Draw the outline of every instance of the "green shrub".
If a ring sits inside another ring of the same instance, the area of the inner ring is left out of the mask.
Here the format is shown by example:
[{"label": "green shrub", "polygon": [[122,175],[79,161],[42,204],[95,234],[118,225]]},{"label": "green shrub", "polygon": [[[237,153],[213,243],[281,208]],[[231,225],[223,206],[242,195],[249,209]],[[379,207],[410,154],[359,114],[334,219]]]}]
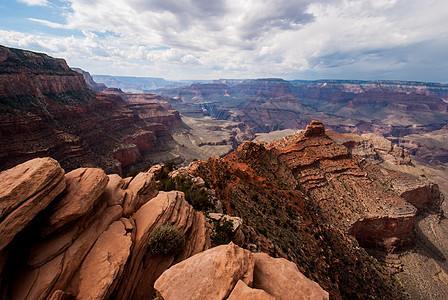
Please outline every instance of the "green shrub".
[{"label": "green shrub", "polygon": [[164,224],[156,228],[151,235],[148,242],[148,249],[149,253],[153,254],[172,255],[177,254],[181,252],[185,244],[185,236],[184,232],[178,229],[174,226],[169,224]]},{"label": "green shrub", "polygon": [[207,190],[201,187],[195,186],[191,180],[187,177],[183,176],[178,176],[174,178],[174,179],[168,176],[160,179],[158,184],[157,189],[161,191],[169,191],[176,190],[184,192],[186,201],[190,204],[196,209],[204,211],[208,209],[213,207],[213,204],[209,201],[208,194]]},{"label": "green shrub", "polygon": [[230,243],[231,242],[234,234],[233,231],[233,222],[228,220],[224,220],[215,224],[215,232],[211,235],[211,239],[214,245],[216,246]]}]

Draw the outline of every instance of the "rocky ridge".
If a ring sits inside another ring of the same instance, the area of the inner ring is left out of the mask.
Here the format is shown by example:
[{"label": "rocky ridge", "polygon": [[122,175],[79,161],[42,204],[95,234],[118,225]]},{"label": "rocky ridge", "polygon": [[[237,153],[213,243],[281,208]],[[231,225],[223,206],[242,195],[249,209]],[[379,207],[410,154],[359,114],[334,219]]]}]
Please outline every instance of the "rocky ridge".
[{"label": "rocky ridge", "polygon": [[[379,251],[383,253],[394,253],[414,248],[415,242],[414,229],[416,225],[417,210],[412,203],[423,213],[433,210],[437,213],[444,198],[436,186],[423,179],[386,169],[366,159],[368,155],[375,157],[390,155],[397,166],[410,165],[409,154],[401,148],[394,147],[387,139],[376,141],[378,152],[372,145],[360,138],[358,145],[371,151],[364,157],[352,154],[347,147],[337,143],[328,136],[321,122],[312,121],[305,131],[269,144],[244,143],[237,150],[223,158],[197,163],[190,168],[190,172],[204,178],[208,184],[216,190],[216,194],[229,213],[240,217],[244,220],[243,231],[246,237],[245,244],[254,244],[262,251],[277,257],[285,257],[296,263],[303,274],[319,283],[333,298],[368,297],[372,295],[367,286],[373,289],[382,289],[381,296],[387,298],[398,291],[382,269],[369,256],[354,245],[348,234],[354,236],[359,244],[371,251]],[[351,269],[353,264],[362,264],[355,269],[365,271],[362,276],[350,275],[359,272]],[[345,280],[351,281],[352,289],[343,284]],[[353,145],[357,143],[352,140],[346,145]],[[409,195],[420,195],[423,197],[413,197]]]},{"label": "rocky ridge", "polygon": [[[154,287],[164,299],[254,299],[328,299],[328,294],[316,283],[305,277],[292,262],[279,258],[273,258],[263,253],[252,253],[231,243],[210,249],[210,228],[203,212],[195,210],[186,200],[184,193],[177,191],[164,192],[156,190],[156,182],[163,172],[163,167],[154,166],[147,172],[139,173],[136,177],[123,179],[115,174],[107,175],[99,168],[79,168],[65,174],[58,162],[51,158],[37,158],[0,173],[0,178],[5,183],[0,190],[0,202],[6,205],[2,210],[0,242],[0,299],[153,299]],[[185,236],[185,242],[179,251],[160,254],[154,253],[150,242],[158,227],[172,225]],[[171,179],[188,174],[184,168],[170,173]],[[234,224],[238,229],[242,219],[216,214],[239,222]],[[193,177],[196,185],[203,187],[204,182],[201,178]]]}]

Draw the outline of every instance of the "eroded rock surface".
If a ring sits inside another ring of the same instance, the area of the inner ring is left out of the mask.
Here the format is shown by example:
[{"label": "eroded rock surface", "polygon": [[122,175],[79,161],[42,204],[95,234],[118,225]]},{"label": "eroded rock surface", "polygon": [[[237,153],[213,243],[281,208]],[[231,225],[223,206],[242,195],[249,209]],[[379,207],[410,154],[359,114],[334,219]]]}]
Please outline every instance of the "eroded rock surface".
[{"label": "eroded rock surface", "polygon": [[[57,160],[67,172],[80,167],[100,167],[111,173],[121,174],[140,163],[148,163],[151,159],[147,155],[166,151],[171,147],[168,142],[173,141],[170,131],[171,127],[180,126],[182,122],[178,112],[163,106],[154,101],[147,103],[127,104],[120,95],[100,93],[89,89],[82,75],[70,69],[64,60],[53,58],[45,54],[0,46],[0,107],[2,114],[0,125],[2,136],[0,140],[0,170],[4,170],[36,157],[49,156]],[[96,86],[97,91],[106,88]],[[92,80],[87,75],[86,80]]]},{"label": "eroded rock surface", "polygon": [[57,161],[50,158],[37,158],[0,173],[0,181],[2,185],[0,192],[0,250],[4,249],[19,232],[27,226],[34,217],[48,206],[55,197],[63,191],[66,186],[66,182],[64,176],[64,172]]},{"label": "eroded rock surface", "polygon": [[[133,246],[130,260],[124,270],[123,281],[117,293],[117,299],[151,299],[153,291],[152,287],[156,279],[170,266],[210,247],[210,240],[208,234],[206,221],[204,215],[200,212],[195,211],[186,201],[183,193],[175,191],[170,192],[161,192],[154,198],[141,207],[131,218],[135,225],[136,229],[133,239],[134,246]],[[186,234],[186,243],[181,253],[177,255],[166,256],[150,254],[148,252],[148,242],[151,235],[155,228],[166,223],[172,224]]]},{"label": "eroded rock surface", "polygon": [[[308,279],[299,272],[296,265],[283,259],[270,258],[267,254],[254,254],[231,243],[213,248],[196,255],[172,267],[163,273],[155,283],[155,288],[165,300],[184,299],[228,299],[324,299],[328,299],[328,294],[316,283]],[[249,288],[253,286],[255,289]]]},{"label": "eroded rock surface", "polygon": [[109,179],[102,169],[86,168],[81,168],[72,171],[66,174],[67,187],[56,202],[54,206],[52,206],[52,211],[48,217],[48,231],[53,232],[67,224],[87,214],[93,210],[96,201],[105,189]]},{"label": "eroded rock surface", "polygon": [[273,258],[264,253],[253,253],[255,260],[254,278],[253,287],[255,288],[264,290],[271,295],[283,300],[304,299],[329,299],[328,293],[321,288],[317,283],[307,278],[300,272],[295,264],[283,258]]},{"label": "eroded rock surface", "polygon": [[[161,192],[158,197],[153,172],[141,173],[134,178],[121,179],[118,175],[106,175],[102,170],[91,168],[77,169],[65,175],[57,162],[50,158],[33,160],[1,173],[0,177],[6,184],[0,188],[0,194],[4,205],[0,236],[4,248],[0,253],[0,299],[151,299],[153,292],[152,285],[159,275],[172,265],[210,247],[209,233],[205,216],[189,205],[181,192]],[[184,232],[187,241],[180,254],[168,256],[153,255],[148,252],[148,240],[155,227],[166,223],[172,224]]]}]

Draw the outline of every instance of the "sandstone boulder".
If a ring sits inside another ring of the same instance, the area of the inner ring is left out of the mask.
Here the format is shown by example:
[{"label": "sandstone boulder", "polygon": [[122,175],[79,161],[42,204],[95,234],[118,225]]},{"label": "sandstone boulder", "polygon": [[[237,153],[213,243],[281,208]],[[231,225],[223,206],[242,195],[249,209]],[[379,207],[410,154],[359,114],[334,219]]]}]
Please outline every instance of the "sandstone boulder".
[{"label": "sandstone boulder", "polygon": [[123,202],[126,195],[126,192],[124,191],[125,187],[127,184],[119,175],[115,174],[109,174],[111,175],[107,175],[109,179],[108,183],[104,192],[101,197],[106,199],[105,200],[109,206],[116,205],[122,205]]},{"label": "sandstone boulder", "polygon": [[[8,189],[1,189],[3,221],[11,217],[23,225],[0,232],[0,239],[4,239],[7,248],[0,250],[0,299],[152,299],[154,281],[170,266],[210,247],[208,224],[203,213],[195,210],[185,199],[182,192],[162,192],[152,200],[157,193],[153,173],[142,173],[133,178],[122,179],[116,175],[106,176],[101,169],[81,168],[64,175],[57,162],[51,159],[38,159],[0,174]],[[180,253],[165,256],[152,254],[148,250],[148,241],[155,228],[167,222],[180,229],[186,236],[186,243]],[[39,217],[21,233],[17,240],[9,245],[5,237],[11,239],[40,212]],[[131,214],[132,218],[122,217]],[[54,203],[47,204],[54,198]],[[22,211],[24,205],[28,209]],[[123,207],[127,210],[125,215]]]},{"label": "sandstone boulder", "polygon": [[48,225],[47,234],[55,231],[63,226],[92,211],[96,201],[105,189],[109,179],[106,175],[103,170],[96,168],[80,168],[66,174],[67,186],[60,198],[52,208],[52,212],[48,215]]},{"label": "sandstone boulder", "polygon": [[130,254],[130,250],[132,243],[130,233],[126,234],[126,229],[121,221],[116,221],[109,226],[108,230],[103,233],[98,239],[83,262],[79,269],[72,284],[77,291],[77,299],[108,299],[116,285],[123,271],[126,262]]},{"label": "sandstone boulder", "polygon": [[248,251],[241,248],[232,243],[228,245],[222,245],[196,255],[180,263],[175,265],[163,273],[154,285],[155,289],[160,293],[165,300],[178,299],[226,299],[230,294],[237,281],[241,279],[245,284],[252,284],[254,260],[252,254]]},{"label": "sandstone boulder", "polygon": [[[9,294],[10,298],[15,299],[44,299],[48,297],[58,290],[74,294],[66,290],[74,276],[97,240],[108,227],[122,216],[122,208],[117,205],[106,208],[104,207],[91,215],[74,229],[69,227],[63,231],[50,236],[45,240],[36,244],[31,247],[30,253],[34,253],[35,257],[28,259],[35,263],[35,266],[29,263],[16,272],[16,276],[12,280],[12,284]],[[75,231],[66,234],[65,231],[71,231]],[[62,239],[60,235],[66,235]],[[65,243],[63,246],[57,243]],[[51,246],[50,251],[46,248]]]},{"label": "sandstone boulder", "polygon": [[157,195],[155,177],[153,173],[141,172],[137,176],[133,178],[127,186],[126,193],[123,203],[123,216],[128,217],[141,207],[144,204]]},{"label": "sandstone boulder", "polygon": [[300,272],[295,264],[282,258],[273,258],[264,253],[252,253],[231,243],[213,248],[193,256],[182,262],[175,265],[163,273],[155,283],[154,287],[165,300],[178,299],[276,299],[284,300],[295,299],[329,299],[329,294],[325,291],[315,282],[307,278]]},{"label": "sandstone boulder", "polygon": [[0,181],[3,185],[0,189],[0,250],[4,249],[14,237],[19,232],[40,212],[46,208],[54,198],[64,190],[66,184],[63,171],[58,162],[50,158],[37,158],[0,173]]},{"label": "sandstone boulder", "polygon": [[329,299],[329,294],[324,290],[315,282],[307,278],[300,272],[295,264],[283,258],[273,258],[264,253],[253,253],[255,260],[254,279],[253,288],[262,289],[271,295],[283,300],[316,299]]},{"label": "sandstone boulder", "polygon": [[273,300],[278,299],[270,295],[266,292],[262,290],[258,289],[254,289],[247,286],[243,281],[239,280],[228,298],[228,300]]}]

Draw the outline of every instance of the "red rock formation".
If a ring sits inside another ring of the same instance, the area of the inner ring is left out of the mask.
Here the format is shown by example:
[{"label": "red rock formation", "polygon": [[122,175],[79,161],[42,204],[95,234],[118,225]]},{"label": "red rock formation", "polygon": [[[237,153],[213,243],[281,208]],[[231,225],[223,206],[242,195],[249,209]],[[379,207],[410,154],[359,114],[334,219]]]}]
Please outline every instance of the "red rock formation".
[{"label": "red rock formation", "polygon": [[75,72],[71,72],[64,59],[55,59],[43,54],[0,46],[0,59],[1,73],[0,88],[0,98],[11,98],[19,96],[34,96],[39,97],[45,94],[60,93],[85,90],[87,86],[81,74]]},{"label": "red rock formation", "polygon": [[[353,156],[348,149],[328,137],[321,122],[314,121],[305,131],[265,146],[253,143],[245,143],[232,153],[221,159],[211,159],[205,162],[195,164],[190,171],[201,177],[213,188],[230,215],[235,214],[245,220],[242,226],[246,239],[246,244],[254,244],[261,250],[274,256],[287,257],[296,263],[304,274],[317,282],[334,297],[368,297],[368,290],[361,296],[358,291],[346,289],[341,283],[333,285],[344,278],[352,282],[363,281],[368,277],[368,285],[384,288],[382,296],[391,293],[393,284],[383,277],[366,273],[355,275],[358,271],[350,270],[352,266],[364,260],[363,255],[353,248],[352,241],[347,234],[352,233],[362,246],[385,251],[394,251],[411,248],[414,240],[413,230],[416,208],[400,197],[401,193],[392,186],[400,181],[390,180],[401,174],[387,171],[358,157]],[[388,142],[390,156],[395,155],[393,148]],[[377,266],[365,266],[364,270],[372,270]],[[338,270],[330,271],[334,267]]]},{"label": "red rock formation", "polygon": [[126,167],[134,165],[142,160],[142,158],[138,147],[134,144],[127,144],[113,151],[110,156],[120,162],[122,167]]},{"label": "red rock formation", "polygon": [[[120,287],[116,295],[116,299],[152,299],[153,289],[152,287],[156,279],[170,266],[210,247],[205,218],[203,214],[194,210],[185,200],[183,193],[177,192],[160,192],[158,196],[145,204],[133,215],[132,219],[135,223],[137,230],[133,240],[134,244],[131,255],[130,260],[125,268]],[[169,223],[174,225],[186,233],[186,244],[182,252],[177,256],[172,256],[165,257],[158,255],[152,255],[148,253],[148,240],[151,234],[156,227],[165,223]]]},{"label": "red rock formation", "polygon": [[317,118],[323,121],[328,128],[342,132],[362,134],[368,132],[389,136],[402,136],[413,133],[421,133],[439,129],[448,122],[448,86],[444,84],[421,83],[415,82],[381,81],[362,82],[358,81],[334,81],[330,80],[314,81],[286,81],[279,79],[260,79],[256,80],[244,80],[228,86],[223,82],[189,86],[158,91],[164,95],[175,96],[187,103],[200,103],[214,117],[246,123],[255,132],[266,132],[285,129],[303,129],[312,120]]},{"label": "red rock formation", "polygon": [[[0,239],[3,243],[0,253],[0,299],[152,299],[152,284],[162,272],[173,264],[210,247],[206,220],[203,214],[194,210],[185,200],[183,193],[175,192],[162,192],[156,197],[154,173],[141,173],[134,178],[121,179],[118,175],[106,176],[102,170],[88,168],[78,169],[66,174],[67,182],[66,189],[63,171],[55,161],[49,158],[32,160],[0,174],[4,184],[0,189],[1,202],[9,205],[2,210],[5,215],[0,224],[2,228]],[[171,223],[185,233],[187,241],[180,255],[159,256],[147,254],[148,239],[155,228],[164,223]],[[14,220],[14,227],[7,226],[9,219]]]},{"label": "red rock formation", "polygon": [[[387,170],[372,167],[372,174],[386,186],[391,185],[398,195],[416,207],[420,212],[427,211],[439,211],[444,198],[443,194],[440,191],[438,185],[431,182],[424,177],[418,175],[419,173],[416,167],[412,164],[409,153],[407,150],[392,144],[390,140],[384,138],[373,134],[363,134],[362,136],[342,134],[330,131],[329,136],[339,143],[346,146],[351,152],[351,153],[366,159],[370,162],[384,166]],[[379,176],[375,176],[375,174],[382,174]],[[407,174],[402,172],[407,170]]]}]

